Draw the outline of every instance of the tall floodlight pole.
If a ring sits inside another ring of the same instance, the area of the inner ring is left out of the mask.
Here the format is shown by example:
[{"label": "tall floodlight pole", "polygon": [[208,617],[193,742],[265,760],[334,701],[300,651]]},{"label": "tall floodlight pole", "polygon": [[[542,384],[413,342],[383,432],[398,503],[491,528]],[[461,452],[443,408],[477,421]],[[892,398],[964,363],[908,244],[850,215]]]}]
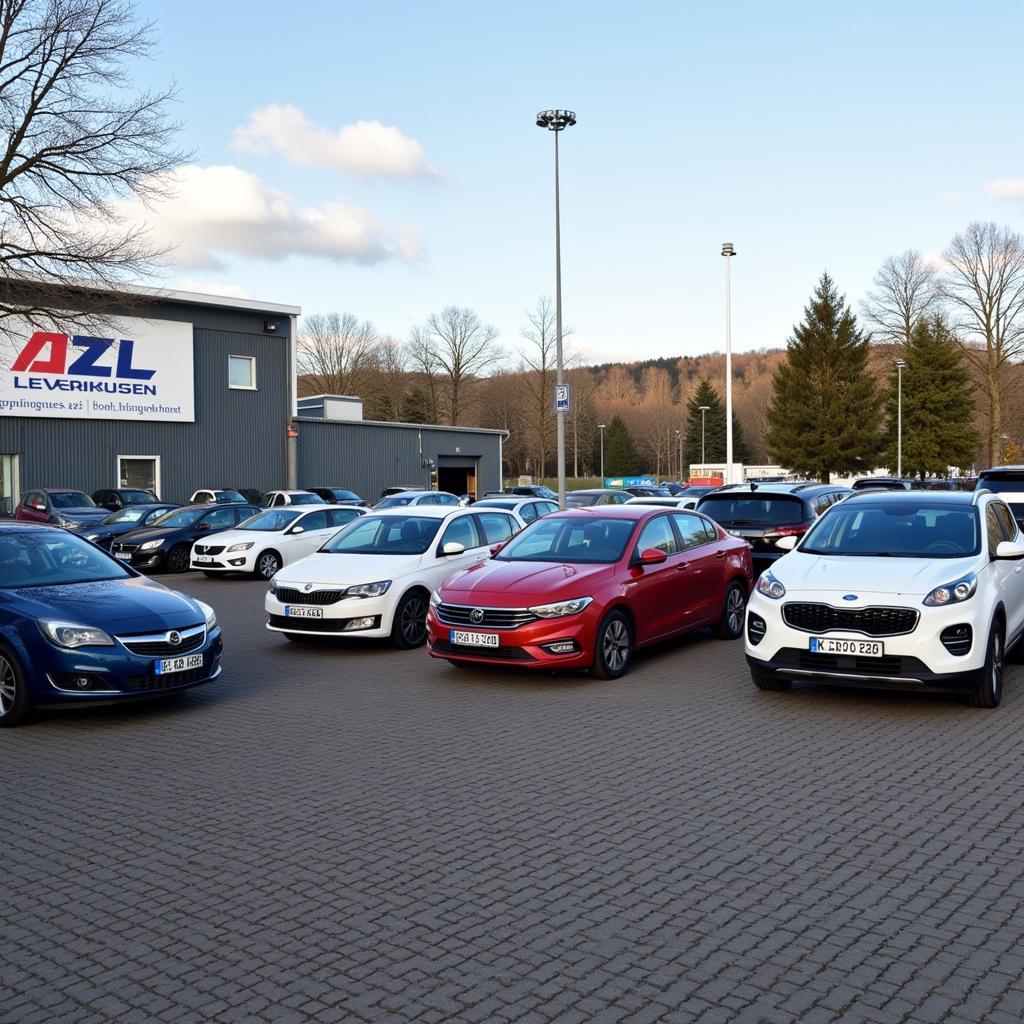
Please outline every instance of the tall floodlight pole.
[{"label": "tall floodlight pole", "polygon": [[682,482],[683,468],[683,450],[682,431],[678,429],[675,432],[677,443],[679,467],[679,481]]},{"label": "tall floodlight pole", "polygon": [[898,407],[897,456],[897,477],[902,477],[902,373],[907,364],[902,358],[896,360],[896,365],[898,373]]},{"label": "tall floodlight pole", "polygon": [[[537,115],[536,124],[553,132],[555,145],[555,247],[556,279],[556,384],[560,389],[564,382],[561,289],[560,231],[559,148],[559,132],[577,123],[575,113],[567,110],[552,109],[543,111]],[[556,408],[556,432],[558,479],[558,502],[561,509],[565,509],[565,408]]]},{"label": "tall floodlight pole", "polygon": [[726,457],[727,464],[726,473],[726,483],[732,483],[733,459],[733,421],[732,398],[732,360],[731,337],[731,289],[730,275],[731,257],[736,254],[732,242],[722,243],[722,254],[725,259],[726,339]]},{"label": "tall floodlight pole", "polygon": [[604,474],[604,438],[605,424],[599,424],[600,438],[600,472],[603,488]]},{"label": "tall floodlight pole", "polygon": [[705,429],[706,413],[710,408],[710,406],[704,405],[699,407],[701,414],[701,459],[702,467],[706,465],[705,437],[706,433]]}]

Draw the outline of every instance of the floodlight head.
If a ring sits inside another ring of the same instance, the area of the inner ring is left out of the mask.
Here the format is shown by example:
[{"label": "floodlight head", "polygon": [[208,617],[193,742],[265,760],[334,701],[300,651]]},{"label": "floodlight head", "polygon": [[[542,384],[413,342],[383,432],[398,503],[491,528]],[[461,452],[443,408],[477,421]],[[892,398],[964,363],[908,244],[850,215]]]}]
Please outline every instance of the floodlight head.
[{"label": "floodlight head", "polygon": [[699,407],[699,411],[704,412],[709,411],[711,406],[703,405]]},{"label": "floodlight head", "polygon": [[728,257],[732,256],[736,254],[733,244],[730,242],[726,242],[722,244],[722,255]]},{"label": "floodlight head", "polygon": [[549,109],[537,114],[536,122],[537,126],[558,132],[576,123],[576,116],[573,111],[558,109]]}]

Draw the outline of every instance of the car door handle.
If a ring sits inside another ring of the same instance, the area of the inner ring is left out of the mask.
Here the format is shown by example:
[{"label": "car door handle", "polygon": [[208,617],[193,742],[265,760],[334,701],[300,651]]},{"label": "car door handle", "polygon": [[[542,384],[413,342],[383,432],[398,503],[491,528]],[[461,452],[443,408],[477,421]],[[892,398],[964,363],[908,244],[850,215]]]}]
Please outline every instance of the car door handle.
[{"label": "car door handle", "polygon": [[676,571],[681,572],[686,571],[689,567],[689,563],[684,562],[676,565]]},{"label": "car door handle", "polygon": [[715,552],[715,557],[719,559],[724,559],[726,556],[726,552],[720,550]]}]

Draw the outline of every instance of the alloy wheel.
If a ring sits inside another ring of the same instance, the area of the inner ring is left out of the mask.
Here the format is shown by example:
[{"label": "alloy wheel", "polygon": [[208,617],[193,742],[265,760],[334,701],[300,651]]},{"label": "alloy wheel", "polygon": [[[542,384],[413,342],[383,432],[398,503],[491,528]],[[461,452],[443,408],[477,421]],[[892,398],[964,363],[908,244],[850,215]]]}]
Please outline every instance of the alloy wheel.
[{"label": "alloy wheel", "polygon": [[607,666],[612,672],[619,672],[625,664],[628,657],[630,643],[628,630],[626,624],[620,619],[613,619],[606,628],[603,639],[602,648],[604,659]]},{"label": "alloy wheel", "polygon": [[16,679],[13,667],[5,656],[0,655],[0,716],[8,714],[13,708],[16,695]]},{"label": "alloy wheel", "polygon": [[413,596],[403,603],[401,618],[401,630],[403,638],[409,646],[419,646],[426,637],[426,604],[421,598]]},{"label": "alloy wheel", "polygon": [[731,633],[738,635],[742,629],[746,601],[744,595],[738,586],[730,590],[727,601],[726,612],[728,627]]},{"label": "alloy wheel", "polygon": [[993,696],[997,702],[1001,699],[1003,684],[1004,656],[1002,635],[996,630],[993,635],[991,664],[991,679],[990,683]]},{"label": "alloy wheel", "polygon": [[276,555],[272,553],[265,553],[260,556],[258,563],[258,571],[263,578],[268,580],[276,574],[280,568],[280,564]]}]

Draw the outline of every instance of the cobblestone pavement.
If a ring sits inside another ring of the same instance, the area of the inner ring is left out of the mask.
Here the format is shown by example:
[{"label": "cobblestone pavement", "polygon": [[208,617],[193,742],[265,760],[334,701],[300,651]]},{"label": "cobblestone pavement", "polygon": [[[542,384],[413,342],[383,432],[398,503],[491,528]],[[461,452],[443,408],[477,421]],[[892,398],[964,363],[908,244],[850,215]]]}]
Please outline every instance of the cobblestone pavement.
[{"label": "cobblestone pavement", "polygon": [[259,583],[187,578],[182,587],[215,605],[224,625],[228,653],[223,681],[171,702],[58,716],[0,735],[0,1020],[5,1024],[115,1022],[625,1022],[1020,1022],[1024,1016],[1024,812],[1021,793],[1024,671],[1011,668],[1004,707],[988,713],[946,698],[801,689],[788,694],[761,694],[750,685],[739,646],[700,636],[649,653],[620,682],[463,671],[382,645],[300,648],[263,631]]}]

